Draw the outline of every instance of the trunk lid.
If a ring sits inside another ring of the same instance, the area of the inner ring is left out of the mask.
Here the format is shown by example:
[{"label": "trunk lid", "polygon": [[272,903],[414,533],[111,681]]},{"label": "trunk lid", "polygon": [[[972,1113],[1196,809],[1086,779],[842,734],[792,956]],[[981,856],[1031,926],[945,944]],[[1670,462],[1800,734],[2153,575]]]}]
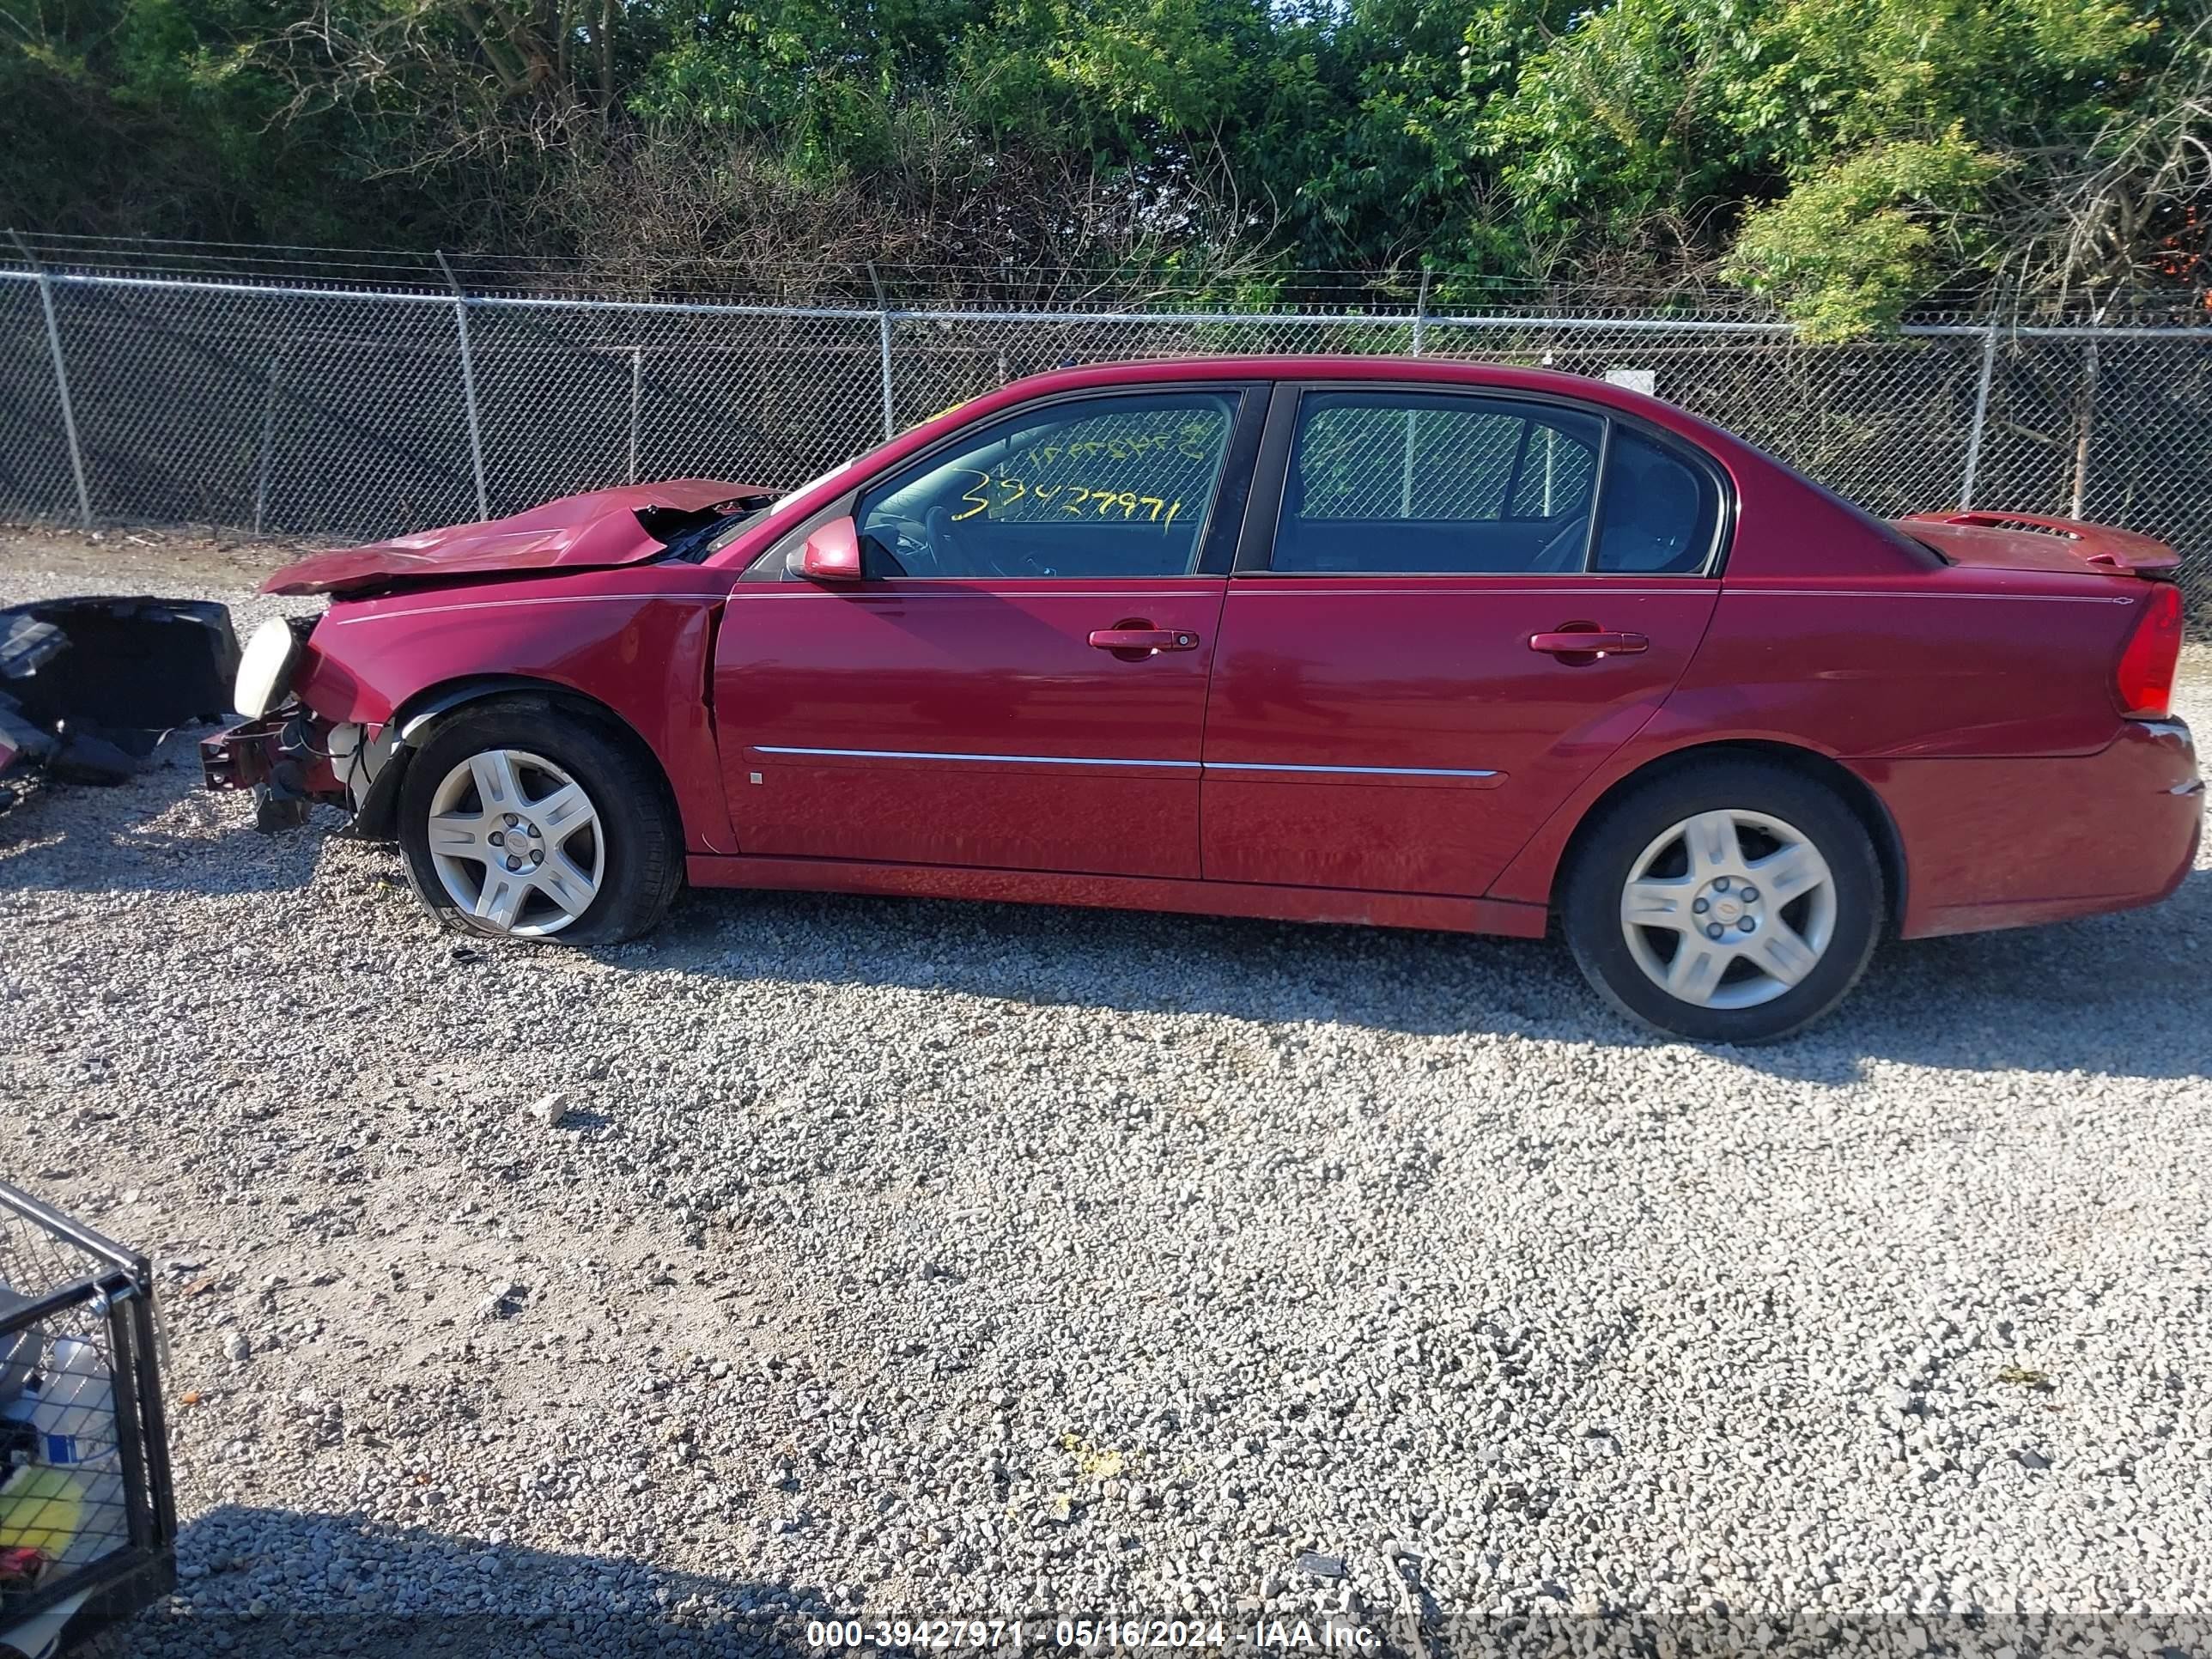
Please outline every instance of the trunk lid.
[{"label": "trunk lid", "polygon": [[598,569],[636,563],[658,556],[681,537],[729,514],[768,505],[778,492],[765,488],[707,479],[690,478],[617,488],[561,498],[508,518],[432,530],[353,548],[319,553],[277,570],[261,585],[263,593],[343,595],[374,592],[451,579],[510,573]]},{"label": "trunk lid", "polygon": [[1944,514],[1915,514],[1894,521],[1898,527],[1954,564],[1993,568],[2127,574],[2154,580],[2170,580],[2180,560],[2175,550],[2149,537],[2121,529],[2064,519],[2015,513],[1977,511]]}]

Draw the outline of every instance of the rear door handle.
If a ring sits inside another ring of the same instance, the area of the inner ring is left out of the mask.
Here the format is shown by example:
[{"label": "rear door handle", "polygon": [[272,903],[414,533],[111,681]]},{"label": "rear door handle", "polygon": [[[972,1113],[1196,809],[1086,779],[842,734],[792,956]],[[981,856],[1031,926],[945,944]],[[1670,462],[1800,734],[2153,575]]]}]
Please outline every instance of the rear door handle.
[{"label": "rear door handle", "polygon": [[1137,628],[1116,628],[1094,630],[1088,635],[1088,643],[1094,648],[1109,651],[1187,651],[1195,649],[1200,642],[1197,635],[1189,631]]},{"label": "rear door handle", "polygon": [[1650,645],[1647,635],[1637,633],[1589,629],[1534,634],[1528,641],[1531,650],[1554,655],[1594,654],[1632,654],[1645,652]]}]

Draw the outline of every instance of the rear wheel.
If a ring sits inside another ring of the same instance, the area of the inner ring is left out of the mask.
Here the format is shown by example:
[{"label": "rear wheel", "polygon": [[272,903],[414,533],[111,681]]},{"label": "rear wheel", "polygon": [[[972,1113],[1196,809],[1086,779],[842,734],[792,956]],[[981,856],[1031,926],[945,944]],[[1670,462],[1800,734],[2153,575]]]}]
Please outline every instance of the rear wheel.
[{"label": "rear wheel", "polygon": [[1567,880],[1562,918],[1568,943],[1587,978],[1618,1009],[1665,1032],[1703,1042],[1753,1043],[1774,1041],[1802,1030],[1839,1004],[1863,971],[1879,935],[1884,904],[1881,867],[1863,825],[1835,793],[1792,770],[1757,762],[1723,760],[1694,764],[1658,779],[1608,806],[1582,846]]},{"label": "rear wheel", "polygon": [[594,943],[631,938],[656,924],[674,896],[681,875],[681,846],[655,773],[631,740],[601,720],[535,699],[514,699],[465,708],[440,726],[409,764],[399,806],[400,837],[416,891],[442,921],[459,929],[495,936]]}]

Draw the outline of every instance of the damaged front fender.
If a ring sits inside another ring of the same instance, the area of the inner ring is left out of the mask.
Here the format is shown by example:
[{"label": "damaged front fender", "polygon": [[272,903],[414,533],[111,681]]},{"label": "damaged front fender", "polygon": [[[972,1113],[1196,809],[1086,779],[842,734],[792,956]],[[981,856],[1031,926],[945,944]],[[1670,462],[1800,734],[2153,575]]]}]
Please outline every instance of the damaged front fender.
[{"label": "damaged front fender", "polygon": [[690,852],[726,851],[732,846],[708,699],[714,627],[731,579],[674,562],[394,592],[337,601],[309,629],[281,684],[286,702],[270,714],[283,720],[303,710],[312,718],[303,738],[289,745],[306,787],[278,770],[286,732],[249,726],[218,739],[210,783],[216,787],[289,788],[353,810],[359,835],[380,839],[396,832],[396,799],[411,756],[441,722],[485,696],[528,693],[600,710],[633,734],[661,769]]}]

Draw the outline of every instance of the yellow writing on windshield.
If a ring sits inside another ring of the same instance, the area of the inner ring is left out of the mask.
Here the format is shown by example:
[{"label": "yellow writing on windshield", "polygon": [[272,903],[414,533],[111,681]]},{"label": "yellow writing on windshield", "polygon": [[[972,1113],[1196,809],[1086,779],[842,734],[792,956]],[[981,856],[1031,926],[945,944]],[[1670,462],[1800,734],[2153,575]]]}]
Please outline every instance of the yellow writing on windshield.
[{"label": "yellow writing on windshield", "polygon": [[1121,521],[1135,520],[1141,512],[1146,522],[1160,524],[1164,528],[1173,522],[1183,505],[1182,500],[1073,483],[1032,484],[1024,479],[965,468],[976,481],[959,499],[968,504],[967,510],[951,516],[956,523],[995,510],[1002,511],[1027,498],[1067,514],[1109,518],[1118,509]]}]

